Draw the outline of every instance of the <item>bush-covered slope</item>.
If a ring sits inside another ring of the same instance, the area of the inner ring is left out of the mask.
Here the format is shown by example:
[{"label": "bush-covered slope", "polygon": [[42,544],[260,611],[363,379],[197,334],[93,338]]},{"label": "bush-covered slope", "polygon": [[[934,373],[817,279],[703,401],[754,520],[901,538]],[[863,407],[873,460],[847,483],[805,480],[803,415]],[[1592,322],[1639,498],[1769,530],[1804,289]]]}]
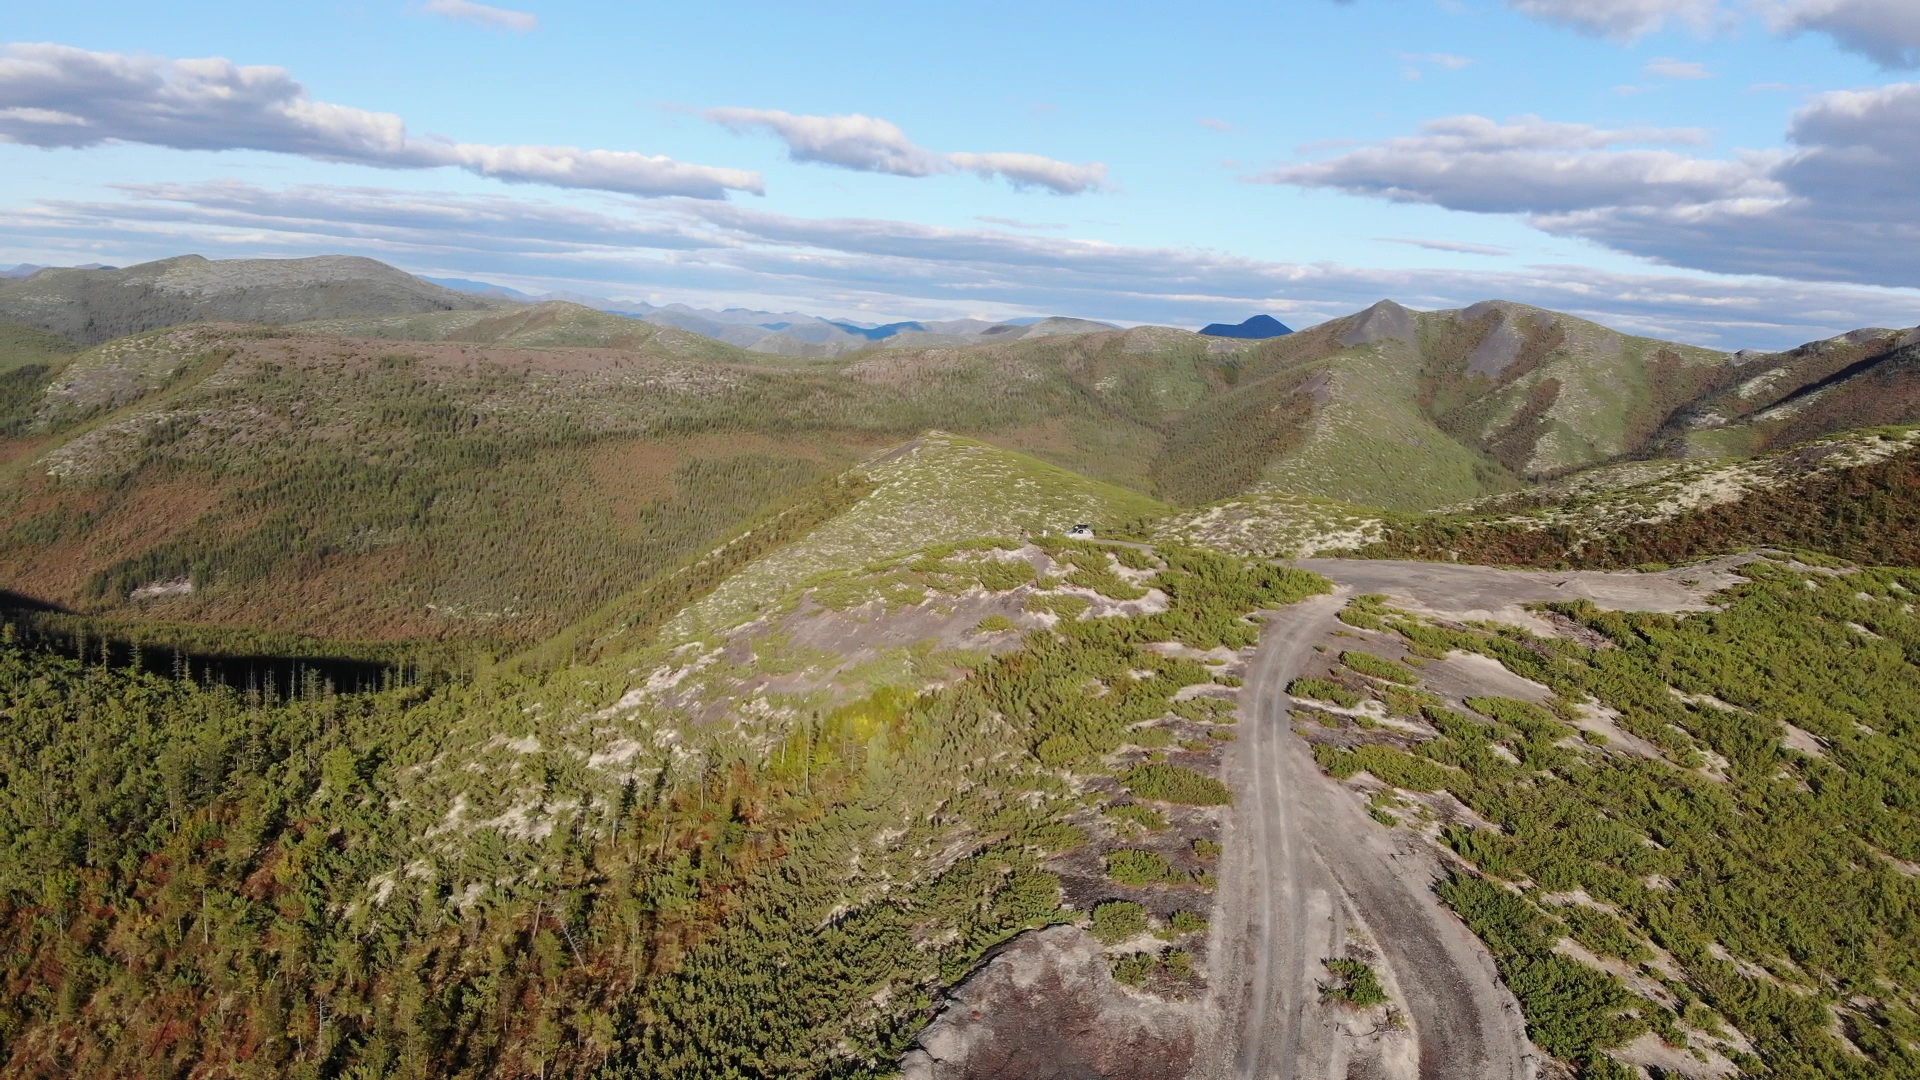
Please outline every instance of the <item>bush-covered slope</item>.
[{"label": "bush-covered slope", "polygon": [[1431,793],[1449,791],[1470,811],[1428,831],[1470,865],[1439,891],[1488,946],[1525,1011],[1535,1043],[1596,1079],[1633,1076],[1612,1059],[1671,1062],[1696,1049],[1703,1066],[1798,1080],[1890,1080],[1920,1071],[1920,668],[1915,572],[1759,562],[1743,570],[1753,580],[1730,591],[1721,610],[1683,617],[1602,612],[1583,604],[1562,608],[1579,641],[1426,624],[1368,603],[1344,616],[1371,640],[1410,647],[1423,667],[1457,650],[1481,654],[1552,690],[1545,706],[1501,698],[1453,699],[1349,678],[1350,689],[1398,718],[1389,727],[1326,714],[1300,724],[1324,766],[1342,779],[1365,771],[1386,787],[1376,806],[1445,807]]},{"label": "bush-covered slope", "polygon": [[1663,440],[1674,452],[1688,456],[1752,455],[1845,429],[1920,421],[1920,330],[1861,330],[1778,354],[1741,357],[1739,383],[1703,399],[1676,416]]},{"label": "bush-covered slope", "polygon": [[1375,557],[1445,558],[1478,563],[1607,567],[1683,562],[1757,546],[1792,548],[1885,565],[1920,565],[1920,428],[1877,429],[1827,438],[1744,462],[1647,462],[1574,477],[1557,489],[1503,499],[1479,513],[1382,516],[1369,523],[1365,536],[1349,546]]},{"label": "bush-covered slope", "polygon": [[[941,624],[988,595],[1015,603],[1032,585],[983,577],[994,543],[963,565],[952,547],[894,569],[921,583],[902,631],[872,610],[839,622],[903,641],[868,663],[799,645],[793,627],[744,626],[696,652],[648,641],[600,663],[537,676],[344,696],[313,680],[293,699],[59,660],[0,643],[0,922],[10,946],[0,960],[0,1071],[20,1076],[885,1076],[927,1015],[928,996],[964,977],[984,951],[1028,926],[1073,919],[1048,860],[1090,840],[1070,819],[1092,813],[1080,785],[1119,770],[1111,758],[1137,722],[1175,719],[1179,690],[1217,685],[1209,668],[1156,647],[1171,640],[1203,651],[1252,641],[1245,613],[1288,603],[1325,586],[1311,576],[1190,552],[1128,555],[1166,610],[1092,617],[1030,612],[1024,641]],[[1112,565],[1110,549],[1059,543],[1052,552],[1080,572]],[[924,633],[980,643],[963,652],[916,647]]]}]

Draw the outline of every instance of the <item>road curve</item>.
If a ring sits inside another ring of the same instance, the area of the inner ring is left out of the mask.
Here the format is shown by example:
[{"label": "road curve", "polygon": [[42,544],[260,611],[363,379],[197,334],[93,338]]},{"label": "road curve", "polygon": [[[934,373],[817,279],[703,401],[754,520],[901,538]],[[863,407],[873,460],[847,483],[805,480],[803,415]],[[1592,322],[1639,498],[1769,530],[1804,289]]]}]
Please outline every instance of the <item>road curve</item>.
[{"label": "road curve", "polygon": [[[1373,571],[1349,575],[1323,562],[1311,568],[1343,581],[1339,596],[1318,597],[1270,614],[1241,692],[1241,724],[1232,773],[1240,798],[1227,830],[1215,942],[1214,1004],[1222,1036],[1196,1060],[1195,1080],[1229,1077],[1292,1080],[1346,1077],[1352,1042],[1317,992],[1324,958],[1340,954],[1351,918],[1364,925],[1390,973],[1417,1052],[1417,1060],[1373,1063],[1366,1075],[1401,1075],[1422,1080],[1527,1080],[1537,1075],[1537,1056],[1525,1036],[1524,1022],[1483,947],[1431,892],[1439,864],[1422,846],[1371,821],[1357,798],[1319,770],[1305,741],[1293,731],[1286,687],[1313,655],[1312,647],[1336,626],[1335,613],[1355,591],[1385,591]],[[1452,567],[1421,564],[1394,572],[1444,590]],[[1454,583],[1470,589],[1482,584],[1476,579]]]}]

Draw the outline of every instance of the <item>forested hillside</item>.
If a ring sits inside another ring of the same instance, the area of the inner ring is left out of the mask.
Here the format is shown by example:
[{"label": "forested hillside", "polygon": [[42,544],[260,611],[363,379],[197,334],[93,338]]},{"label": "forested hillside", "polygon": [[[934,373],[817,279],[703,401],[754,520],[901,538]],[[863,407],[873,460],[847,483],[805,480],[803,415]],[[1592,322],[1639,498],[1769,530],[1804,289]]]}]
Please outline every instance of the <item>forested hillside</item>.
[{"label": "forested hillside", "polygon": [[[1135,356],[1144,332],[958,353],[908,354],[828,366],[745,363],[724,347],[653,328],[640,344],[619,348],[379,342],[225,326],[162,331],[97,347],[68,361],[24,412],[1,504],[0,553],[15,591],[73,610],[345,637],[465,637],[516,645],[533,641],[771,516],[817,499],[843,469],[932,427],[975,433],[1140,490],[1146,489],[1165,418],[1204,396],[1218,375],[1197,345]],[[485,331],[599,342],[605,320],[563,311],[546,323],[534,314],[441,317],[437,338]]]},{"label": "forested hillside", "polygon": [[[1040,549],[995,541],[949,547],[837,578],[830,590],[795,594],[795,619],[776,632],[761,623],[681,643],[713,654],[692,657],[669,635],[602,663],[538,677],[346,695],[313,679],[291,698],[0,648],[0,917],[10,941],[0,1004],[0,1059],[14,1076],[356,1075],[885,1076],[925,1016],[926,995],[962,977],[983,951],[1026,927],[1089,917],[1065,907],[1052,860],[1110,834],[1096,812],[1106,800],[1197,801],[1181,787],[1202,779],[1173,764],[1123,775],[1091,809],[1076,787],[1164,749],[1113,756],[1130,743],[1167,747],[1131,729],[1164,721],[1211,727],[1176,692],[1219,684],[1206,665],[1166,654],[1161,642],[1203,651],[1250,644],[1256,629],[1239,616],[1325,588],[1310,575],[1177,550],[1150,556],[1055,540]],[[896,617],[964,644],[930,651],[909,634],[878,654],[797,649],[793,638],[871,592],[881,598],[879,633]],[[980,625],[946,605],[983,596],[1013,616]],[[1106,895],[1139,895],[1116,853]],[[1110,691],[1098,704],[1083,691],[1091,679]]]}]

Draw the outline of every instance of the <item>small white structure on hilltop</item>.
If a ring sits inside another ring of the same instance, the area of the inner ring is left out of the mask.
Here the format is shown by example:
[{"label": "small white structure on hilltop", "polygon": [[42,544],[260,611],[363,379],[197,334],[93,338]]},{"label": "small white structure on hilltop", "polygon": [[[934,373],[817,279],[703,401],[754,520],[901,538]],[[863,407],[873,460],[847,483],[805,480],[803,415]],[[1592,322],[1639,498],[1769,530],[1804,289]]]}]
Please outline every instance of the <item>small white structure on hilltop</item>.
[{"label": "small white structure on hilltop", "polygon": [[1075,525],[1067,531],[1066,537],[1076,539],[1093,539],[1095,535],[1093,527],[1089,524],[1081,523]]}]

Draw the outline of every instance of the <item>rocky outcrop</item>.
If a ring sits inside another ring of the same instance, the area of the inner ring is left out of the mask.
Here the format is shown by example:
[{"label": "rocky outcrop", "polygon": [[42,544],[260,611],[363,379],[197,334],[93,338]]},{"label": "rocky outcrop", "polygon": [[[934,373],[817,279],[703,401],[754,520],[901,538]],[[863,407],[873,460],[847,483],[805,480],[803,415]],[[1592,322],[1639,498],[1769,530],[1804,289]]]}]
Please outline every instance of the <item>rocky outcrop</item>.
[{"label": "rocky outcrop", "polygon": [[1022,935],[953,992],[944,1008],[901,1062],[903,1080],[1164,1080],[1185,1075],[1193,1062],[1197,1011],[1195,1006],[1161,1002],[1128,991],[1114,981],[1099,943],[1079,927],[1058,926]]}]

